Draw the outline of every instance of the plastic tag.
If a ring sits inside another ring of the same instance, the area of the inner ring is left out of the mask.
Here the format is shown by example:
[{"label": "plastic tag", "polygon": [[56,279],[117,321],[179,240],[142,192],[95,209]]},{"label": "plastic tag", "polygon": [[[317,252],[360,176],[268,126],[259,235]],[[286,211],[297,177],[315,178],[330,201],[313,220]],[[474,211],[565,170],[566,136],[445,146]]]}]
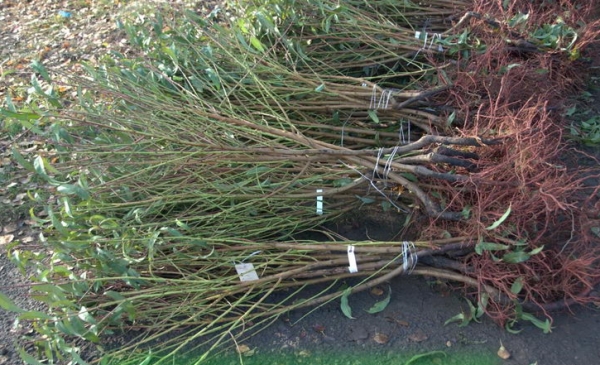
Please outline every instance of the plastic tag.
[{"label": "plastic tag", "polygon": [[259,280],[259,278],[252,263],[242,263],[238,264],[234,264],[239,277],[242,282]]},{"label": "plastic tag", "polygon": [[[316,214],[318,215],[322,215],[323,213],[323,197],[322,195],[318,195],[316,198]],[[317,193],[321,193],[324,191],[321,189],[317,189],[316,191]]]},{"label": "plastic tag", "polygon": [[354,251],[354,246],[350,244],[347,249],[349,265],[349,271],[350,273],[354,273],[358,272],[358,268],[357,266],[356,259]]}]

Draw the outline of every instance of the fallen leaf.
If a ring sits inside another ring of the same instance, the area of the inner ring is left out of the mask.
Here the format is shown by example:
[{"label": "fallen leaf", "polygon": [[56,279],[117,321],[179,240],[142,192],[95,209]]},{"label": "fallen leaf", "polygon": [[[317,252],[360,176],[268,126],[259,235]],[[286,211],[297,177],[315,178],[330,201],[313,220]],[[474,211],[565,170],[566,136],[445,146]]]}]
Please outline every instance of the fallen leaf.
[{"label": "fallen leaf", "polygon": [[387,335],[380,333],[376,333],[373,338],[374,341],[379,344],[385,344],[389,341],[389,337]]},{"label": "fallen leaf", "polygon": [[307,350],[302,350],[297,353],[298,358],[299,357],[308,357],[310,356],[310,352]]},{"label": "fallen leaf", "polygon": [[237,348],[238,353],[239,353],[245,356],[251,356],[254,354],[255,350],[250,349],[250,347],[244,344],[240,344],[242,345],[238,345]]},{"label": "fallen leaf", "polygon": [[411,334],[408,337],[409,340],[417,343],[422,342],[428,339],[428,337],[424,332],[420,331],[416,331]]},{"label": "fallen leaf", "polygon": [[384,290],[379,287],[375,287],[371,289],[371,294],[376,296],[380,296],[383,295],[384,291]]},{"label": "fallen leaf", "polygon": [[318,324],[313,326],[313,330],[319,333],[323,333],[325,330],[325,326]]},{"label": "fallen leaf", "polygon": [[14,201],[13,199],[13,203],[21,205],[24,203],[24,199],[27,195],[27,193],[20,193],[16,195]]},{"label": "fallen leaf", "polygon": [[409,327],[410,326],[409,322],[408,322],[404,320],[400,320],[393,317],[385,317],[389,320],[388,321],[396,324],[399,326],[405,327]]},{"label": "fallen leaf", "polygon": [[6,233],[10,233],[15,232],[18,228],[18,226],[16,222],[12,222],[4,226],[3,232]]},{"label": "fallen leaf", "polygon": [[0,246],[8,244],[12,242],[14,238],[14,235],[10,234],[8,235],[6,235],[0,236]]}]

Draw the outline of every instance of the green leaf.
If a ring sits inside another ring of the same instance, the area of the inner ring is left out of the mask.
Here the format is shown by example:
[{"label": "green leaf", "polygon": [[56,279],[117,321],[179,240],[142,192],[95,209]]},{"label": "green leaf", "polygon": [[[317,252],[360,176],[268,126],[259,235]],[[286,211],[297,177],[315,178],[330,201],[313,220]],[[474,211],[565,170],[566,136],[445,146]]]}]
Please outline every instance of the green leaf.
[{"label": "green leaf", "polygon": [[47,320],[51,320],[55,317],[53,317],[45,313],[38,311],[26,311],[28,312],[24,312],[18,316],[19,321],[20,320],[34,320],[38,319]]},{"label": "green leaf", "polygon": [[219,76],[216,71],[210,68],[207,68],[205,71],[207,74],[215,89],[217,90],[221,90],[221,82]]},{"label": "green leaf", "polygon": [[450,318],[444,322],[444,325],[447,325],[454,322],[462,322],[457,326],[462,327],[467,326],[470,321],[470,320],[464,313],[460,313]]},{"label": "green leaf", "polygon": [[315,88],[315,91],[318,92],[322,92],[325,88],[325,84],[323,83],[321,84]]},{"label": "green leaf", "polygon": [[[254,53],[253,49],[250,46],[246,41],[244,37],[240,32],[240,31],[235,30],[235,35],[238,40],[243,47],[247,50],[252,53]],[[242,32],[244,29],[245,28],[242,28]],[[247,33],[247,31],[244,32]]]},{"label": "green leaf", "polygon": [[470,311],[469,315],[466,317],[470,320],[472,320],[476,322],[479,322],[478,318],[480,317],[480,315],[478,316],[478,311],[477,309],[470,300],[466,300],[469,307],[469,311]]},{"label": "green leaf", "polygon": [[369,110],[368,113],[369,116],[374,123],[379,124],[380,122],[379,118],[378,118],[376,110]]},{"label": "green leaf", "polygon": [[524,23],[526,23],[529,17],[529,13],[520,13],[516,15],[511,19],[508,22],[509,27],[514,27],[517,25]]},{"label": "green leaf", "polygon": [[380,204],[384,212],[388,212],[392,207],[392,205],[389,201],[385,200],[387,201],[382,201]]},{"label": "green leaf", "polygon": [[258,38],[254,36],[251,36],[250,38],[250,42],[253,47],[260,52],[263,52],[263,54],[265,50],[262,44]]},{"label": "green leaf", "polygon": [[186,231],[188,231],[192,229],[187,224],[183,222],[178,219],[175,220],[176,225]]},{"label": "green leaf", "polygon": [[532,256],[538,254],[543,251],[544,247],[543,245],[534,249],[529,252],[530,256]]},{"label": "green leaf", "polygon": [[255,11],[253,15],[255,16],[263,28],[267,29],[270,32],[272,32],[279,35],[279,31],[270,15],[265,15],[263,12],[259,11]]},{"label": "green leaf", "polygon": [[489,296],[490,295],[485,292],[483,292],[479,297],[477,311],[476,309],[475,316],[477,318],[481,318],[484,314],[489,302]]},{"label": "green leaf", "polygon": [[34,168],[33,164],[28,161],[22,156],[18,150],[13,147],[12,150],[12,156],[19,165],[27,170],[31,172],[35,172],[35,168]]},{"label": "green leaf", "polygon": [[511,293],[515,294],[515,295],[520,293],[523,287],[523,277],[520,277],[516,279],[511,286],[511,290],[510,288]]},{"label": "green leaf", "polygon": [[454,111],[447,117],[446,126],[451,126],[453,123],[456,117],[456,112]]},{"label": "green leaf", "polygon": [[14,118],[21,121],[26,121],[37,120],[42,117],[41,115],[33,112],[14,112],[4,108],[0,108],[0,114],[4,115],[11,118]]},{"label": "green leaf", "polygon": [[551,332],[552,332],[551,322],[547,319],[544,321],[542,321],[537,318],[531,314],[529,313],[523,312],[520,317],[522,319],[530,322],[536,326],[537,327],[543,330],[543,333],[547,334]]},{"label": "green leaf", "polygon": [[505,326],[506,331],[512,334],[517,334],[523,331],[523,329],[516,330],[512,329],[516,322],[512,321],[513,322],[507,322]]},{"label": "green leaf", "polygon": [[28,354],[25,350],[19,347],[18,351],[21,358],[24,361],[28,364],[31,365],[44,365],[44,364],[35,359],[32,355]]},{"label": "green leaf", "polygon": [[400,173],[400,175],[411,182],[418,182],[418,180],[417,176],[411,173],[403,172],[405,173]]},{"label": "green leaf", "polygon": [[334,180],[333,182],[333,186],[336,187],[342,187],[347,185],[353,182],[354,181],[350,178],[340,178],[342,179]]},{"label": "green leaf", "polygon": [[464,207],[461,212],[461,215],[465,220],[469,219],[471,212],[471,206],[468,205]]},{"label": "green leaf", "polygon": [[246,171],[244,174],[248,176],[258,175],[260,174],[272,170],[268,167],[264,166],[256,166]]},{"label": "green leaf", "polygon": [[148,356],[138,365],[148,365],[152,359],[152,351],[149,351]]},{"label": "green leaf", "polygon": [[378,313],[384,310],[388,305],[390,301],[391,297],[391,287],[388,287],[388,295],[382,300],[376,303],[368,310],[366,311],[370,314],[373,314]]},{"label": "green leaf", "polygon": [[341,305],[340,305],[342,312],[347,318],[351,319],[355,319],[356,318],[352,317],[352,312],[351,307],[350,307],[348,302],[348,298],[351,293],[352,288],[347,288],[343,293],[341,297]]},{"label": "green leaf", "polygon": [[96,324],[97,323],[93,316],[89,313],[88,309],[84,306],[82,306],[79,311],[78,316],[82,321],[92,324]]},{"label": "green leaf", "polygon": [[475,252],[480,255],[485,251],[493,251],[506,250],[510,248],[510,246],[502,244],[500,244],[489,242],[479,242],[475,247]]},{"label": "green leaf", "polygon": [[19,313],[21,313],[25,312],[25,310],[19,307],[7,296],[4,293],[0,292],[0,307],[8,311]]},{"label": "green leaf", "polygon": [[63,225],[61,220],[57,218],[53,211],[49,208],[48,207],[47,212],[49,217],[54,228],[63,235],[66,236],[68,235],[68,232],[64,225]]},{"label": "green leaf", "polygon": [[70,323],[66,317],[64,320],[56,322],[56,328],[60,331],[67,335],[71,336],[75,336],[76,335],[75,331],[70,324]]},{"label": "green leaf", "polygon": [[355,196],[364,204],[371,204],[375,202],[375,199],[366,197],[361,197],[357,195]]},{"label": "green leaf", "polygon": [[402,365],[409,365],[425,357],[435,356],[438,355],[442,355],[447,356],[447,355],[444,351],[434,350],[436,351],[431,351],[426,353],[415,355],[412,357],[405,363]]},{"label": "green leaf", "polygon": [[503,261],[508,263],[512,263],[514,264],[524,262],[528,260],[531,256],[529,253],[522,251],[517,251],[515,252],[510,252],[504,255],[502,258]]},{"label": "green leaf", "polygon": [[490,226],[485,229],[487,230],[492,230],[498,227],[499,226],[507,219],[511,212],[511,206],[509,206],[509,207],[503,215],[496,221]]},{"label": "green leaf", "polygon": [[33,160],[33,165],[35,172],[41,176],[46,180],[52,184],[59,184],[56,180],[49,176],[46,170],[49,170],[55,173],[59,172],[51,166],[45,158],[39,155]]},{"label": "green leaf", "polygon": [[51,79],[44,65],[37,60],[33,60],[30,66],[33,70],[39,74],[42,78],[48,82],[51,82]]},{"label": "green leaf", "polygon": [[57,191],[63,194],[68,195],[76,195],[82,199],[86,200],[90,197],[89,193],[83,189],[82,188],[82,187],[76,184],[62,184],[57,187]]},{"label": "green leaf", "polygon": [[112,299],[116,301],[125,301],[126,299],[125,297],[118,292],[114,291],[107,291],[103,294],[105,295]]}]

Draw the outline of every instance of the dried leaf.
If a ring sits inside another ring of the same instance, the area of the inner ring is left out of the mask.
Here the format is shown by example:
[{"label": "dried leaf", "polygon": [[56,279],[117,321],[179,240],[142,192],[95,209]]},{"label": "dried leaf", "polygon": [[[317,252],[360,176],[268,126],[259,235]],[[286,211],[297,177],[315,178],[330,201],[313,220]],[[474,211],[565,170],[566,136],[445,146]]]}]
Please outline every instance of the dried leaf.
[{"label": "dried leaf", "polygon": [[404,327],[408,327],[410,326],[409,322],[402,320],[395,320],[395,323],[399,325],[400,326]]},{"label": "dried leaf", "polygon": [[381,333],[376,333],[373,337],[373,339],[376,343],[381,344],[386,344],[389,340],[389,336],[386,335]]},{"label": "dried leaf", "polygon": [[497,353],[498,356],[504,360],[506,360],[510,358],[511,356],[510,352],[507,351],[505,347],[504,347],[501,342],[501,345]]},{"label": "dried leaf", "polygon": [[237,352],[241,354],[244,354],[250,352],[251,350],[249,346],[244,344],[242,344],[237,346]]},{"label": "dried leaf", "polygon": [[297,353],[298,358],[299,357],[308,357],[312,354],[307,350],[302,350]]},{"label": "dried leaf", "polygon": [[15,232],[18,228],[18,226],[16,222],[12,222],[4,226],[3,231],[5,233],[11,233]]},{"label": "dried leaf", "polygon": [[384,290],[379,287],[375,287],[371,289],[371,294],[377,296],[381,296],[384,292]]},{"label": "dried leaf", "polygon": [[418,342],[416,343],[422,342],[428,339],[428,337],[424,332],[420,331],[417,331],[408,336],[409,341]]},{"label": "dried leaf", "polygon": [[0,246],[8,244],[12,242],[14,238],[14,235],[10,234],[8,235],[6,235],[0,236]]},{"label": "dried leaf", "polygon": [[313,328],[314,331],[319,333],[323,333],[325,330],[325,326],[318,324],[316,325],[314,325]]}]

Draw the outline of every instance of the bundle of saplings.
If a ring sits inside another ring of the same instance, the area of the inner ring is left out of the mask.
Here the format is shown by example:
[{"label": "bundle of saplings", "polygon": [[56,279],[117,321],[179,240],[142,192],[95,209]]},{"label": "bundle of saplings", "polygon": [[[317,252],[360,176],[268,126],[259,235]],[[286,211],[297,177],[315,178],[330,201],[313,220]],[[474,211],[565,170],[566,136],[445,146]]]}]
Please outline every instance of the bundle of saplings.
[{"label": "bundle of saplings", "polygon": [[[559,105],[565,90],[579,85],[566,66],[575,65],[582,49],[598,31],[587,23],[586,6],[528,8],[531,1],[518,1],[501,7],[482,1],[437,1],[422,5],[408,1],[338,2],[319,0],[232,3],[227,15],[200,16],[189,10],[165,9],[154,19],[124,22],[122,27],[139,51],[139,57],[109,56],[98,66],[88,66],[89,77],[71,80],[78,88],[79,106],[54,110],[51,158],[39,156],[36,171],[48,181],[51,202],[40,219],[51,266],[39,266],[35,295],[50,305],[49,313],[29,313],[42,337],[37,342],[45,356],[78,356],[72,340],[77,337],[100,344],[111,334],[136,332],[120,347],[104,348],[106,363],[134,363],[146,358],[154,364],[172,362],[174,357],[198,352],[199,363],[217,346],[292,309],[322,304],[408,273],[445,278],[474,289],[478,315],[488,313],[504,325],[527,319],[547,331],[551,322],[539,320],[528,312],[584,299],[599,272],[585,232],[576,233],[582,217],[568,196],[579,188],[578,180],[556,162],[562,147],[560,116],[551,110]],[[344,214],[360,212],[393,214],[408,232],[394,241],[349,241],[321,227]],[[327,242],[299,239],[307,231],[326,232]],[[324,283],[328,289],[306,298],[301,289]],[[356,286],[344,287],[340,280],[357,277]],[[564,234],[565,242],[551,242]]]}]

